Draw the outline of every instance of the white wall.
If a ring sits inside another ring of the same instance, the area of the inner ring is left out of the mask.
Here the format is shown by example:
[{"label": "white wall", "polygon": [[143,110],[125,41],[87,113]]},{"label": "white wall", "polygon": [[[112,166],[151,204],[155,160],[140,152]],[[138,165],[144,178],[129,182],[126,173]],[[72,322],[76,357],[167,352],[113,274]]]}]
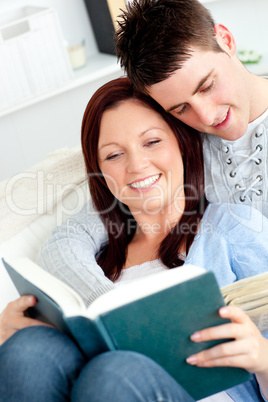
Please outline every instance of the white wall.
[{"label": "white wall", "polygon": [[[71,147],[80,143],[80,130],[82,115],[89,99],[93,92],[103,83],[122,74],[119,70],[117,73],[108,74],[102,78],[64,93],[0,118],[0,181],[21,171],[42,160],[47,153],[61,147]],[[252,49],[267,55],[268,62],[268,0],[220,0],[206,3],[216,21],[225,24],[235,36],[238,49]],[[11,8],[29,5],[52,7],[57,11],[60,21],[64,37],[71,45],[86,38],[87,53],[89,57],[97,53],[97,46],[87,14],[83,0],[0,0],[0,12]]]},{"label": "white wall", "polygon": [[97,88],[110,79],[116,78],[122,74],[121,73],[109,75],[94,82],[54,97],[8,115],[0,119],[0,181],[9,177],[28,168],[44,159],[47,154],[59,148],[70,147],[76,146],[80,144],[80,131],[83,113],[86,107],[88,101]]},{"label": "white wall", "polygon": [[238,49],[253,49],[259,52],[264,52],[268,53],[268,0],[220,0],[215,2],[207,3],[206,7],[210,9],[214,18],[215,18],[216,22],[225,24],[228,27],[235,37]]},{"label": "white wall", "polygon": [[[118,72],[109,73],[82,86],[76,86],[72,89],[32,105],[23,108],[0,118],[0,181],[28,168],[42,160],[49,153],[59,148],[77,146],[80,142],[80,130],[83,113],[89,99],[98,87],[109,80],[122,75],[122,71],[118,67]],[[64,38],[70,45],[80,43],[82,39],[86,39],[87,57],[94,57],[98,52],[97,46],[83,0],[0,0],[0,13],[4,12],[9,9],[18,8],[28,5],[43,7],[51,7],[56,9],[60,22]],[[85,74],[82,70],[78,71],[81,76],[90,74],[87,69]],[[113,62],[116,64],[116,57]]]}]

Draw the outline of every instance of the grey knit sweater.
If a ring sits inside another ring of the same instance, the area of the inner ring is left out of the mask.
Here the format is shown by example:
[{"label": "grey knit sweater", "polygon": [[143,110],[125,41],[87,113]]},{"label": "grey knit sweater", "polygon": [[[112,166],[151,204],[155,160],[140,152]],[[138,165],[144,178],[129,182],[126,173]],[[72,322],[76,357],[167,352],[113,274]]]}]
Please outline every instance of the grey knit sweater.
[{"label": "grey knit sweater", "polygon": [[81,211],[67,220],[63,225],[56,227],[53,231],[51,236],[43,246],[37,259],[37,263],[49,272],[66,283],[79,293],[83,300],[88,305],[102,294],[114,288],[114,284],[104,274],[100,266],[97,265],[95,256],[102,246],[108,239],[106,231],[98,213],[94,209],[91,201],[85,205]]}]

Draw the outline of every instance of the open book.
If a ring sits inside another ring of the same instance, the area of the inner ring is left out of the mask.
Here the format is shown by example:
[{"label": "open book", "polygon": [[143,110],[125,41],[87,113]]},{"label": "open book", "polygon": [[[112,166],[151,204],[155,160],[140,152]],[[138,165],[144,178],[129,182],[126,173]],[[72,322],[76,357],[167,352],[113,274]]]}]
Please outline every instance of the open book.
[{"label": "open book", "polygon": [[236,368],[219,367],[213,368],[200,368],[186,364],[186,358],[192,354],[221,342],[219,341],[204,342],[200,344],[195,343],[190,340],[190,335],[197,330],[208,327],[221,324],[227,321],[218,315],[218,309],[225,304],[213,273],[194,266],[188,265],[152,275],[118,287],[101,296],[86,308],[78,294],[65,284],[45,271],[27,258],[8,262],[2,260],[10,276],[21,295],[32,294],[39,300],[34,308],[29,309],[32,316],[52,324],[69,334],[88,358],[108,350],[132,350],[146,355],[156,361],[163,367],[196,399],[200,399],[248,380],[250,376],[246,371]]},{"label": "open book", "polygon": [[252,320],[258,327],[261,332],[268,332],[268,272],[246,278],[230,284],[226,286],[221,288],[222,293],[226,304],[231,305],[237,306],[243,309],[249,316]]}]

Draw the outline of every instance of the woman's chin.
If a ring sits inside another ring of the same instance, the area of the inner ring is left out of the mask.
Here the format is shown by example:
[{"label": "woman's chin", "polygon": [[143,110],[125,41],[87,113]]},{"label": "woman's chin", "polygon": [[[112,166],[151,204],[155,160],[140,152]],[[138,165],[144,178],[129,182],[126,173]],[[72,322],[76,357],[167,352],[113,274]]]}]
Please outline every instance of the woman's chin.
[{"label": "woman's chin", "polygon": [[158,200],[149,200],[139,209],[140,213],[142,213],[148,215],[156,215],[160,214],[163,210],[163,203],[162,203]]}]

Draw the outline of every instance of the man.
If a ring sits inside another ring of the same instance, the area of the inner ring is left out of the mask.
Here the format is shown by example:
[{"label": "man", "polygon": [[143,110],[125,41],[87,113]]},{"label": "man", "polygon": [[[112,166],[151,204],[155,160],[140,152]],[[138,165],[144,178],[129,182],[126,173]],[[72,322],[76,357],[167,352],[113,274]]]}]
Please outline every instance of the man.
[{"label": "man", "polygon": [[249,204],[260,210],[268,217],[267,165],[268,89],[268,80],[254,75],[247,71],[235,54],[236,48],[234,37],[226,27],[220,24],[215,24],[208,10],[197,0],[135,0],[128,5],[117,33],[117,54],[123,67],[136,87],[154,98],[163,108],[188,125],[203,133],[204,139],[205,172],[206,194],[209,202],[225,202]]}]

